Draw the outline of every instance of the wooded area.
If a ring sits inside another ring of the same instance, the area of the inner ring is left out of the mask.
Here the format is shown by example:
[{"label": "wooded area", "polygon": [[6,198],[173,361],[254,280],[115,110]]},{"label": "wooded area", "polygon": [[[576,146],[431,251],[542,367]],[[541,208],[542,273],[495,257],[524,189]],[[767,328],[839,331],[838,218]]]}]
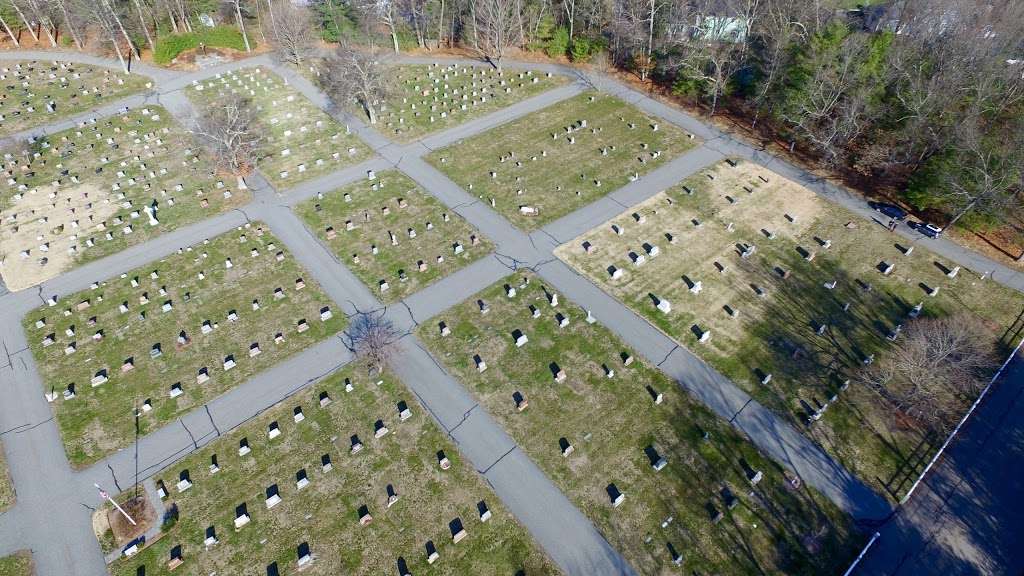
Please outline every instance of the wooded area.
[{"label": "wooded area", "polygon": [[498,67],[512,51],[529,51],[560,59],[623,71],[713,115],[726,114],[764,137],[827,167],[869,193],[896,196],[943,227],[958,225],[983,233],[997,231],[1012,244],[1007,254],[1024,249],[1021,188],[1024,168],[1024,4],[1015,0],[897,0],[861,6],[846,0],[2,0],[0,21],[11,44],[27,42],[114,54],[125,66],[148,50],[163,64],[189,48],[218,46],[250,51],[257,45],[271,45],[288,63],[303,64],[323,41],[358,45],[379,53],[448,48],[472,51]]}]

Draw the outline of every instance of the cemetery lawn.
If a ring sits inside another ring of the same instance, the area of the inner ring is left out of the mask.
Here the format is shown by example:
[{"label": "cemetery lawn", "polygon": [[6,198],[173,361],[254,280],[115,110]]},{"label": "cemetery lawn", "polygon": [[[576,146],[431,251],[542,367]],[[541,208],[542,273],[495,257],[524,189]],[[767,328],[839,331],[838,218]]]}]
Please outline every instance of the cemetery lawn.
[{"label": "cemetery lawn", "polygon": [[[884,229],[889,218],[869,222],[817,196],[811,191],[755,164],[722,162],[558,248],[556,254],[671,337],[694,352],[765,405],[784,415],[858,476],[898,499],[937,447],[910,426],[896,426],[895,409],[858,383],[840,390],[869,353],[881,356],[890,345],[887,335],[898,324],[906,324],[911,307],[923,302],[922,316],[966,315],[979,317],[995,339],[1010,327],[1024,303],[1024,296],[965,269],[951,279],[944,272],[954,266],[919,245],[909,256],[900,249],[911,244]],[[628,254],[644,254],[644,242],[659,247],[660,255],[636,267]],[[839,402],[831,403],[821,420],[807,426],[809,413],[838,393]],[[657,309],[652,296],[670,301],[672,309],[667,315]],[[757,251],[746,259],[740,257],[741,245],[754,244]],[[702,291],[692,294],[687,281],[702,283]],[[700,344],[697,333],[710,329],[710,340]],[[895,265],[890,275],[882,274],[883,262]],[[623,271],[618,279],[611,278],[610,265]],[[937,296],[927,296],[927,287],[941,288]],[[623,228],[622,236],[613,231],[612,224]],[[584,241],[593,245],[589,254],[583,247]],[[638,224],[634,212],[646,218]],[[759,298],[755,286],[767,293]],[[964,398],[964,409],[974,399]],[[834,290],[824,285],[836,281]],[[769,373],[770,383],[760,382]]]},{"label": "cemetery lawn", "polygon": [[15,495],[7,467],[2,446],[0,446],[0,513],[15,503]]},{"label": "cemetery lawn", "polygon": [[[542,280],[531,272],[511,276],[417,328],[419,336],[442,363],[474,392],[479,400],[545,472],[641,574],[677,574],[668,545],[682,555],[682,572],[745,574],[836,574],[854,553],[862,538],[852,532],[850,521],[832,503],[808,487],[792,488],[778,465],[763,456],[731,426],[708,411],[601,325],[587,323],[584,310],[564,299],[551,308]],[[613,507],[607,487],[613,483],[626,497],[619,507]],[[654,471],[648,446],[668,461],[661,471]],[[743,463],[764,474],[755,487],[748,482]],[[722,494],[726,488],[739,499],[736,507],[729,511]],[[518,412],[514,393],[521,393],[530,405]],[[517,348],[513,333],[519,329],[530,341]],[[562,438],[574,447],[570,455],[562,456]],[[570,324],[560,329],[555,314],[567,316]],[[478,372],[474,354],[487,363],[486,371]],[[656,404],[649,388],[664,395],[662,404]],[[567,373],[560,384],[552,376],[560,369]],[[725,516],[714,524],[711,506]],[[444,321],[451,333],[444,337],[438,327]],[[506,285],[518,290],[513,298],[506,297]],[[540,311],[540,318],[532,318],[531,305]],[[481,315],[479,299],[490,307]],[[614,378],[606,377],[605,367],[615,371]],[[635,358],[628,366],[623,355]]]},{"label": "cemetery lawn", "polygon": [[[297,212],[322,241],[385,303],[396,302],[449,274],[490,253],[494,246],[463,219],[424,191],[408,177],[396,170],[378,174],[375,181],[362,180],[329,193],[321,199],[314,198],[298,205]],[[455,244],[462,246],[461,254],[455,254]],[[393,245],[389,233],[394,235],[397,245]],[[386,282],[389,289],[382,291],[382,282]],[[346,222],[351,222],[354,228],[348,231]],[[403,272],[407,279],[403,282],[399,274]],[[377,255],[373,254],[372,246],[377,246]],[[409,230],[414,230],[415,238],[411,238]],[[421,262],[427,268],[420,272]],[[344,200],[347,194],[352,201]],[[429,222],[433,229],[426,229]]]},{"label": "cemetery lawn", "polygon": [[[406,142],[446,129],[490,113],[568,82],[566,77],[527,70],[506,69],[501,73],[488,66],[444,65],[398,65],[393,68],[395,73],[393,94],[386,100],[384,109],[378,111],[378,127],[389,137],[397,141]],[[355,111],[365,116],[363,109]],[[433,112],[430,106],[437,106]]]},{"label": "cemetery lawn", "polygon": [[[54,122],[144,90],[150,80],[144,76],[128,74],[104,67],[63,61],[45,60],[27,61],[5,61],[1,66],[5,77],[0,97],[0,138],[36,126]],[[47,109],[48,103],[54,108],[52,112]]]},{"label": "cemetery lawn", "polygon": [[0,576],[32,576],[34,573],[34,568],[30,551],[20,551],[5,557],[0,557]]},{"label": "cemetery lawn", "polygon": [[[8,148],[2,167],[17,184],[0,193],[0,273],[10,290],[19,290],[52,278],[72,267],[101,258],[180,227],[247,203],[249,192],[235,190],[233,181],[220,184],[211,164],[187,132],[175,123],[165,108],[148,106],[49,136],[24,149]],[[152,224],[146,210],[155,206],[156,224]]]},{"label": "cemetery lawn", "polygon": [[[169,491],[166,506],[177,506],[179,519],[135,557],[116,561],[110,568],[115,576],[135,576],[140,565],[148,576],[166,574],[172,548],[180,545],[186,574],[239,574],[263,576],[274,562],[282,575],[297,573],[297,547],[306,541],[315,561],[302,572],[313,574],[393,574],[402,557],[412,574],[513,574],[522,569],[528,575],[553,574],[557,570],[436,426],[429,415],[389,373],[371,380],[363,367],[351,365],[280,404],[155,476]],[[469,536],[454,544],[448,523],[459,517]],[[235,531],[236,507],[244,503],[251,522]],[[425,546],[431,540],[441,557],[428,569]],[[267,510],[267,489],[276,485],[282,501]],[[208,549],[204,545],[208,527],[213,526],[218,543]],[[482,524],[477,506],[483,500],[493,516]],[[406,402],[412,416],[401,422],[397,403]],[[193,484],[182,493],[177,486],[184,470]],[[238,456],[239,441],[245,437],[252,451],[246,456]],[[376,439],[375,423],[379,418],[390,432]],[[373,520],[361,526],[359,508],[365,505]],[[441,470],[437,452],[443,450],[452,467]],[[270,439],[267,432],[272,422],[279,424],[280,436]],[[364,447],[357,454],[350,453],[354,434]],[[400,497],[388,508],[389,484]],[[297,474],[304,472],[309,483],[299,490]],[[332,468],[324,473],[321,456],[329,455]],[[216,455],[219,471],[211,475],[209,466]],[[321,408],[319,398],[326,391],[331,402]],[[302,408],[303,421],[294,422],[295,408]],[[354,389],[346,393],[346,380]]]},{"label": "cemetery lawn", "polygon": [[[427,160],[470,193],[488,202],[494,199],[496,210],[520,228],[531,230],[557,219],[627,184],[635,174],[643,175],[693,147],[696,141],[675,126],[648,116],[635,107],[606,94],[587,92],[427,155]],[[582,120],[587,125],[567,134],[568,127],[579,127]],[[534,215],[524,213],[523,208],[538,210]]]},{"label": "cemetery lawn", "polygon": [[[347,322],[339,310],[322,322],[321,310],[333,304],[279,242],[256,223],[220,236],[76,294],[64,297],[54,307],[43,306],[25,316],[23,323],[47,393],[54,392],[53,408],[71,464],[82,467],[128,444],[134,435],[133,410],[143,408],[141,426],[143,435],[197,407],[283,359],[341,331]],[[169,395],[176,382],[183,393],[174,399]],[[61,395],[72,384],[76,395],[69,399]],[[200,382],[201,370],[206,369],[209,381]],[[236,362],[234,367],[224,367],[229,356]],[[205,334],[201,327],[208,321],[211,328]],[[73,342],[77,347],[71,354],[65,353]],[[153,409],[143,409],[148,399]],[[303,289],[296,281],[304,278]],[[300,332],[302,319],[307,328]],[[233,267],[225,267],[229,257]]]},{"label": "cemetery lawn", "polygon": [[294,186],[303,181],[356,164],[370,157],[372,151],[356,136],[275,74],[258,67],[224,73],[189,87],[188,94],[199,106],[214,106],[233,89],[251,100],[258,112],[259,132],[263,138],[259,143],[260,151],[256,166],[278,191]]}]

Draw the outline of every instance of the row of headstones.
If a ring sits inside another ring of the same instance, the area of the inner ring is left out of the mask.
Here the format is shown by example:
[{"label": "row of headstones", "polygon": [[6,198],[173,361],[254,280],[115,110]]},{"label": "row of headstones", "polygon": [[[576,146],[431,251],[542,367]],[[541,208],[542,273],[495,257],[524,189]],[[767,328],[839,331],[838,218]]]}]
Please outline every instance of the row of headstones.
[{"label": "row of headstones", "polygon": [[[89,120],[79,122],[74,137],[80,139],[85,138],[83,130],[89,129],[94,141],[102,141],[112,150],[120,150],[122,143],[143,145],[144,150],[152,152],[148,142],[155,141],[158,146],[163,146],[163,141],[156,132],[148,131],[140,137],[138,129],[132,128],[124,131],[125,137],[105,136],[103,128],[110,129],[113,134],[120,135],[123,131],[122,126],[115,125],[112,120],[107,120],[102,128],[97,125],[98,121],[94,118]],[[60,142],[69,144],[72,150],[64,150],[59,146],[53,146],[49,138],[32,136],[29,141],[32,145],[38,143],[41,150],[48,150],[52,156],[59,156],[62,160],[72,156],[78,142],[63,133]],[[15,174],[10,170],[19,166],[22,173],[32,172],[32,166],[28,163],[21,163],[12,152],[5,152],[3,168],[11,173],[5,174],[10,178]],[[155,122],[161,119],[160,114],[152,113],[144,107],[142,117]],[[43,151],[37,150],[32,153],[32,161],[42,159]],[[131,121],[126,108],[122,117],[123,122]],[[165,126],[160,129],[163,134],[170,134],[170,128]],[[89,142],[88,149],[95,149],[95,142]],[[105,164],[110,161],[103,156],[101,163]],[[137,125],[141,127],[142,119],[136,118]],[[63,169],[63,165],[58,165],[57,170]],[[44,158],[42,165],[47,165]],[[7,185],[14,185],[9,180]],[[123,162],[122,167],[128,166]],[[187,152],[186,157],[192,154]],[[128,154],[133,153],[129,149]]]},{"label": "row of headstones", "polygon": [[[6,92],[0,95],[0,109],[4,108],[10,92],[20,87],[23,95],[30,98],[36,96],[31,90],[33,85],[31,72],[36,71],[31,65],[24,73],[20,62],[14,68],[4,67],[0,70],[0,81],[12,80],[20,82],[20,86],[13,84],[6,85]],[[54,72],[56,65],[48,70],[37,70],[37,75],[49,86],[55,85],[55,80],[59,80],[58,88],[63,91],[73,87],[67,76],[59,76]],[[102,98],[104,94],[101,90],[101,86],[94,86],[90,89],[84,81],[81,85],[73,88],[74,92],[69,96],[73,99],[82,96],[92,95],[97,98]],[[101,84],[105,85],[113,81],[119,86],[124,85],[124,78],[109,70],[104,70]],[[31,100],[23,100],[15,106],[11,114],[16,117],[22,115],[22,109],[29,114],[37,111],[30,104]],[[48,113],[55,113],[57,109],[57,101],[50,99],[44,103],[45,108]],[[81,72],[71,72],[71,80],[81,80]],[[0,123],[7,119],[5,113],[0,113]],[[67,63],[59,62],[60,68],[67,69]],[[87,72],[91,73],[94,69],[88,68]],[[13,72],[14,78],[7,78]]]},{"label": "row of headstones", "polygon": [[[276,245],[272,242],[266,245],[268,253],[276,251],[275,262],[283,262],[285,258],[284,252],[276,249]],[[76,312],[82,312],[90,308],[92,303],[91,298],[84,298],[76,304]],[[149,304],[150,300],[148,291],[143,291],[138,297],[140,307]],[[128,281],[131,289],[139,289],[141,285],[140,276],[134,276]],[[279,300],[285,298],[284,288],[277,286],[274,290],[274,299]],[[170,312],[173,308],[173,301],[167,298],[162,305],[162,313]],[[118,308],[120,315],[130,311],[129,301],[123,301]],[[295,279],[295,291],[302,290],[305,286],[304,280],[300,277]],[[197,264],[209,257],[208,252],[204,251],[192,261]],[[231,257],[226,257],[224,263],[225,271],[235,267]],[[154,269],[149,274],[150,280],[155,281],[160,279],[159,269]],[[40,330],[47,325],[45,317],[36,320],[35,327]],[[168,297],[169,293],[165,285],[158,288],[159,297]],[[250,248],[250,258],[257,258],[261,255],[259,248]],[[200,270],[197,274],[197,281],[206,280],[206,270]],[[237,320],[237,311],[231,310],[228,314],[228,319],[232,321]],[[179,248],[178,255],[193,251],[194,247],[191,246],[185,249]],[[74,337],[75,333],[73,325],[65,331],[68,337]],[[187,290],[182,298],[187,304],[191,299],[191,293]],[[92,336],[95,341],[103,340],[102,330]],[[259,300],[254,298],[252,306],[254,311],[260,309]],[[98,304],[104,302],[104,296],[102,292],[95,296]],[[46,303],[53,307],[57,302],[56,297],[51,297]],[[95,292],[101,285],[94,281],[89,288]],[[204,334],[213,331],[208,320],[203,325],[212,329],[203,329]],[[248,240],[246,234],[240,234],[239,243],[244,243]],[[89,319],[89,326],[96,326],[96,315]],[[74,312],[68,307],[64,312],[64,316],[69,316]],[[263,236],[262,228],[257,228],[257,236]],[[145,310],[140,315],[141,321],[146,319]],[[127,278],[127,273],[122,273],[121,279]],[[203,244],[209,244],[208,238]]]}]

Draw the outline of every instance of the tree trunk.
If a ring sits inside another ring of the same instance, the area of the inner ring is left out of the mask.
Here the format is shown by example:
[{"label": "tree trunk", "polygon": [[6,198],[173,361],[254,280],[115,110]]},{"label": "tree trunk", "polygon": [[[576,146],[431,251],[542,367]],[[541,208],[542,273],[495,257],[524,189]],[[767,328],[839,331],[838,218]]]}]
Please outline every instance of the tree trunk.
[{"label": "tree trunk", "polygon": [[29,22],[20,8],[15,1],[10,1],[11,4],[25,25],[33,39],[38,42],[39,38],[33,26]]},{"label": "tree trunk", "polygon": [[397,36],[396,28],[393,22],[389,22],[388,26],[389,26],[391,32],[391,36],[393,43],[393,47],[395,54],[399,54],[400,52],[399,44]]},{"label": "tree trunk", "polygon": [[268,12],[270,19],[272,31],[272,35],[275,39],[278,35],[277,32],[276,21],[274,17],[272,5],[270,0],[267,0]]},{"label": "tree trunk", "polygon": [[11,39],[15,46],[20,47],[20,43],[17,38],[8,25],[4,19],[0,15],[0,22],[7,33]]},{"label": "tree trunk", "polygon": [[440,0],[440,11],[438,25],[438,48],[440,48],[442,44],[444,24],[444,16],[445,0]]},{"label": "tree trunk", "polygon": [[46,20],[40,19],[40,26],[46,34],[50,43],[52,47],[57,48],[57,43],[55,38],[50,29],[55,29],[55,27],[50,19],[46,18]]},{"label": "tree trunk", "polygon": [[79,50],[83,50],[83,44],[71,21],[71,17],[64,0],[57,0],[57,2],[60,7],[68,30],[76,46]]},{"label": "tree trunk", "polygon": [[364,107],[367,113],[370,124],[377,124],[377,117],[376,112],[373,106],[368,103],[364,103]]},{"label": "tree trunk", "polygon": [[165,4],[167,9],[172,29],[175,34],[179,34],[179,29],[175,15],[174,11],[170,3]]},{"label": "tree trunk", "polygon": [[116,23],[121,34],[127,43],[130,50],[135,50],[136,56],[140,56],[138,47],[134,46],[131,39],[123,25],[123,24],[113,7],[107,0],[101,0],[101,2],[113,18]]},{"label": "tree trunk", "polygon": [[974,209],[974,208],[978,202],[978,198],[976,198],[971,201],[962,209],[955,215],[953,219],[946,224],[945,229],[952,228],[961,218]]},{"label": "tree trunk", "polygon": [[155,53],[155,44],[147,26],[141,5],[140,0],[133,0],[137,9],[141,27],[144,33],[151,51]]},{"label": "tree trunk", "polygon": [[115,33],[111,38],[112,43],[117,56],[125,73],[130,73],[129,67],[125,60],[123,56]]},{"label": "tree trunk", "polygon": [[240,10],[240,0],[235,0],[236,16],[240,30],[241,30],[246,50],[247,53],[251,52],[251,48]]}]

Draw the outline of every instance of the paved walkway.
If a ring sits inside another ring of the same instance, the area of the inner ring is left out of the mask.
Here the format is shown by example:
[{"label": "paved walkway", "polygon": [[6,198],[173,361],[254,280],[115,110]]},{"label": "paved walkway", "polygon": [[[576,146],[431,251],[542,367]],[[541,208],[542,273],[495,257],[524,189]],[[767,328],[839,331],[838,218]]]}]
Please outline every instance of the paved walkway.
[{"label": "paved walkway", "polygon": [[[184,122],[193,114],[181,91],[194,81],[256,63],[274,68],[297,89],[350,127],[378,153],[378,157],[279,193],[257,174],[249,180],[255,199],[246,207],[182,228],[45,282],[40,288],[0,295],[0,428],[18,498],[17,506],[0,516],[0,552],[32,547],[41,574],[95,575],[106,572],[88,517],[98,501],[91,483],[98,482],[111,490],[130,486],[135,464],[132,450],[122,451],[83,471],[71,471],[20,324],[20,318],[50,295],[68,295],[98,280],[131,269],[251,220],[263,220],[346,313],[381,308],[405,332],[522,266],[532,267],[567,298],[593,311],[599,319],[709,407],[744,430],[756,444],[859,519],[876,520],[889,513],[889,505],[783,420],[749,399],[747,394],[551,255],[554,247],[725,156],[745,156],[785,173],[786,165],[707,127],[691,117],[611,81],[554,65],[529,66],[573,75],[575,82],[412,144],[394,144],[356,118],[334,109],[314,85],[294,72],[280,69],[264,55],[187,74],[139,67],[157,81],[154,97]],[[602,199],[527,236],[421,159],[429,150],[481,132],[575,94],[589,85],[611,92],[705,139],[705,144]],[[497,246],[495,253],[407,298],[402,304],[385,309],[368,289],[306,229],[289,207],[320,192],[324,192],[394,165],[491,238]],[[570,574],[629,574],[632,569],[473,398],[423,347],[411,333],[406,333],[395,371],[557,564]],[[260,374],[240,386],[140,440],[141,475],[148,476],[352,360],[339,339],[330,339]],[[18,58],[59,58],[107,65],[111,62],[78,53],[21,52]],[[824,187],[820,192],[854,208],[855,202]],[[1010,275],[997,271],[996,280],[1014,282]],[[968,253],[960,263],[978,262]]]}]

